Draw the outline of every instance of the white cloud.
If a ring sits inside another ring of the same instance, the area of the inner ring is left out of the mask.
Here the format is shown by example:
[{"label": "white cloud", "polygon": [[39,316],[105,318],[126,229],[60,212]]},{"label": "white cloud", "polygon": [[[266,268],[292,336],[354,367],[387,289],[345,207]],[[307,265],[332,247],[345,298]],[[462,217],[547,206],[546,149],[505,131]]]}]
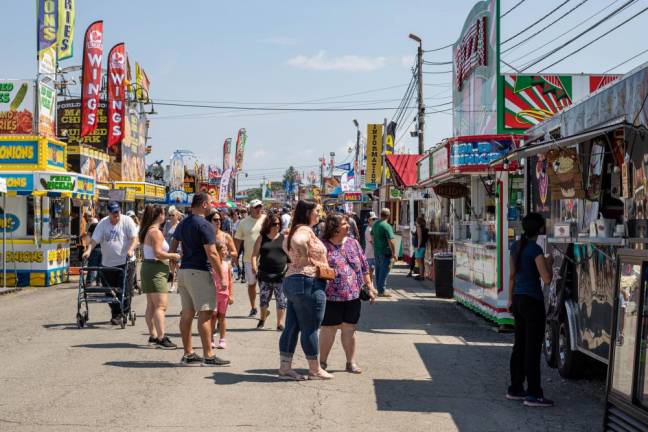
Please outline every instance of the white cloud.
[{"label": "white cloud", "polygon": [[354,55],[347,55],[329,58],[326,54],[326,52],[322,50],[315,55],[310,57],[302,55],[299,55],[287,61],[288,65],[303,69],[326,71],[332,70],[358,72],[358,71],[367,72],[378,70],[385,66],[387,58],[383,57],[365,57]]},{"label": "white cloud", "polygon": [[275,36],[273,37],[269,37],[258,40],[259,43],[275,45],[286,46],[293,46],[298,44],[297,40],[293,38],[281,36]]},{"label": "white cloud", "polygon": [[415,56],[413,55],[406,55],[401,57],[401,63],[402,67],[408,68],[408,69],[413,67],[415,62]]}]

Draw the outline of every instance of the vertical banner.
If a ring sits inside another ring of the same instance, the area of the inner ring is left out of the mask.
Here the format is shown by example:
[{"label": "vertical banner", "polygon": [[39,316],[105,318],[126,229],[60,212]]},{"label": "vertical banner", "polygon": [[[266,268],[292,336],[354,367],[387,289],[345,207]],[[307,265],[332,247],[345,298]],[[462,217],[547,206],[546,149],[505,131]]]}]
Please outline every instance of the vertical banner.
[{"label": "vertical banner", "polygon": [[37,5],[37,14],[38,70],[38,74],[52,74],[56,73],[57,63],[57,44],[58,18],[58,0],[38,0]]},{"label": "vertical banner", "polygon": [[55,90],[53,84],[47,83],[45,81],[41,80],[38,85],[38,129],[39,135],[49,138],[56,139],[55,113],[56,99]]},{"label": "vertical banner", "polygon": [[135,66],[135,76],[137,88],[136,91],[136,97],[138,100],[148,102],[149,100],[149,93],[150,81],[144,69],[140,67],[136,61]]},{"label": "vertical banner", "polygon": [[73,57],[73,42],[75,23],[75,4],[74,0],[58,0],[58,20],[57,43],[58,60],[64,60]]},{"label": "vertical banner", "polygon": [[247,138],[246,129],[241,128],[238,132],[236,147],[235,162],[235,170],[238,172],[242,170],[244,156],[244,152]]},{"label": "vertical banner", "polygon": [[96,21],[87,28],[84,40],[84,50],[82,70],[82,96],[81,119],[81,136],[82,138],[91,133],[97,128],[98,120],[98,112],[101,86],[101,72],[103,53],[103,21]]},{"label": "vertical banner", "polygon": [[230,164],[231,146],[232,138],[226,138],[223,145],[223,172],[230,168]]},{"label": "vertical banner", "polygon": [[107,144],[109,149],[113,149],[122,141],[124,130],[125,104],[125,48],[124,43],[118,43],[110,51],[108,57],[108,89],[107,93],[108,103],[108,135]]},{"label": "vertical banner", "polygon": [[224,171],[221,180],[219,194],[219,202],[227,202],[229,195],[229,189],[230,181],[233,169],[231,167]]},{"label": "vertical banner", "polygon": [[379,186],[381,182],[382,172],[382,146],[383,124],[367,124],[367,131],[366,163],[365,180],[368,187],[375,188]]},{"label": "vertical banner", "polygon": [[[386,144],[385,153],[386,155],[393,154],[395,145],[395,137],[397,125],[394,121],[390,121],[387,125],[386,129],[386,133],[385,146]],[[386,165],[385,170],[385,175],[387,180],[391,180],[391,174],[390,170]]]}]

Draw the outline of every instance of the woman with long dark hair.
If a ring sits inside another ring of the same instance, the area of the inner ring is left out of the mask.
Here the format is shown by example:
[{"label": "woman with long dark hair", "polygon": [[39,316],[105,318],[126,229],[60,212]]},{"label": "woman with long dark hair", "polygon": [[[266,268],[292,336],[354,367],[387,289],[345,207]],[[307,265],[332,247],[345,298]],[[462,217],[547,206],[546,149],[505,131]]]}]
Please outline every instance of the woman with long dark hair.
[{"label": "woman with long dark hair", "polygon": [[165,334],[165,315],[168,303],[168,290],[169,260],[180,260],[180,255],[176,253],[168,253],[169,246],[162,232],[162,227],[165,221],[164,209],[158,205],[146,205],[139,232],[139,240],[143,247],[143,259],[140,272],[142,291],[147,295],[147,306],[145,318],[149,331],[149,345],[164,349],[176,349],[177,347]]},{"label": "woman with long dark hair", "polygon": [[261,315],[256,329],[262,329],[265,325],[265,321],[270,314],[269,310],[269,303],[274,292],[276,302],[277,322],[276,329],[282,332],[284,328],[283,323],[287,302],[283,287],[283,281],[288,263],[288,257],[283,249],[284,236],[281,232],[282,220],[277,213],[270,212],[266,217],[262,226],[259,237],[256,241],[252,255],[252,270],[259,280],[260,292],[260,301]]},{"label": "woman with long dark hair", "polygon": [[361,308],[360,293],[366,285],[372,304],[378,294],[373,285],[368,264],[359,242],[349,235],[350,228],[347,218],[340,214],[332,214],[327,217],[325,222],[324,239],[329,264],[336,272],[335,279],[328,281],[326,289],[327,303],[320,336],[320,345],[321,351],[320,364],[323,369],[327,370],[327,360],[335,339],[337,330],[341,330],[341,341],[346,357],[345,371],[356,374],[362,373],[362,369],[355,362],[356,341],[355,337],[356,327],[360,318]]},{"label": "woman with long dark hair", "polygon": [[292,370],[292,360],[299,335],[302,347],[309,366],[308,379],[330,379],[334,377],[321,368],[318,360],[319,346],[318,331],[325,313],[326,299],[326,277],[330,277],[332,272],[328,264],[326,248],[313,231],[312,227],[318,223],[320,206],[312,201],[300,200],[295,209],[292,223],[288,236],[284,241],[283,248],[290,260],[283,284],[284,291],[288,301],[285,327],[279,340],[280,356],[279,378],[283,379],[302,380],[307,378]]},{"label": "woman with long dark hair", "polygon": [[424,261],[427,243],[428,243],[429,232],[427,226],[425,218],[423,215],[419,215],[416,221],[416,234],[418,242],[417,248],[415,250],[413,259],[414,258],[417,264],[419,273],[415,280],[425,280],[425,266]]},{"label": "woman with long dark hair", "polygon": [[[509,290],[512,301],[512,311],[515,321],[515,338],[510,363],[511,384],[508,389],[506,396],[508,400],[523,400],[525,406],[540,407],[553,406],[553,401],[545,398],[541,385],[541,354],[546,322],[544,299],[541,283],[549,284],[552,280],[553,256],[545,257],[542,249],[536,242],[538,235],[546,235],[546,223],[544,217],[537,213],[530,213],[522,219],[523,233],[521,239],[512,245],[511,249]],[[524,389],[524,380],[528,383],[526,391]]]}]

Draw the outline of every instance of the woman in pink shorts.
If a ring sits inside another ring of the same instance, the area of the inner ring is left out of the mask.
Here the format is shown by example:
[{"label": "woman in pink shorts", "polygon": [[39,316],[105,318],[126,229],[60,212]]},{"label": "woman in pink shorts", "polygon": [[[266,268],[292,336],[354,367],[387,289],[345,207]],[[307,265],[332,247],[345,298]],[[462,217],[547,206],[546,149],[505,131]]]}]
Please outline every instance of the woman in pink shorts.
[{"label": "woman in pink shorts", "polygon": [[220,349],[226,349],[226,314],[228,306],[234,303],[231,257],[236,255],[236,249],[232,237],[220,229],[221,217],[218,212],[213,212],[205,218],[214,226],[217,242],[217,248],[221,257],[223,269],[222,270],[223,277],[222,281],[213,271],[212,275],[216,292],[217,306],[213,313],[211,322],[212,326],[212,334],[214,334],[218,323],[219,337],[219,344],[215,346],[212,339],[212,347],[216,347]]}]

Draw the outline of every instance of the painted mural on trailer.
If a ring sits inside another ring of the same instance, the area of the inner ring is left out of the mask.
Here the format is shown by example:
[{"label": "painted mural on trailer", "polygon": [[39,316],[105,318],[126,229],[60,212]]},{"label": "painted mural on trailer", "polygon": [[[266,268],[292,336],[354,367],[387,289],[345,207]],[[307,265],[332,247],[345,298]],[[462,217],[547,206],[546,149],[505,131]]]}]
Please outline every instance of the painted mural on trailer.
[{"label": "painted mural on trailer", "polygon": [[583,99],[594,92],[619,78],[620,75],[527,75],[505,74],[501,76],[504,105],[501,113],[503,129],[500,133],[523,131],[551,117],[560,111]]}]

